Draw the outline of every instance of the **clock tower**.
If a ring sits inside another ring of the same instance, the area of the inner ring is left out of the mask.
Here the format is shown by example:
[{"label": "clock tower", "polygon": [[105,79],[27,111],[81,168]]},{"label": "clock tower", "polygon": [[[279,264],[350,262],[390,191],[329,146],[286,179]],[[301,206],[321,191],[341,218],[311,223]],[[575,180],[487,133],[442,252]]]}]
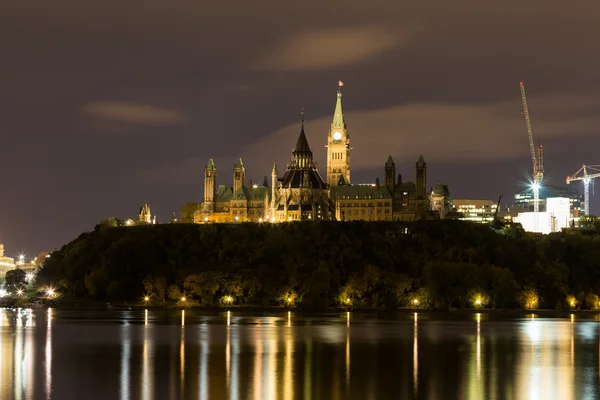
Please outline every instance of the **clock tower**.
[{"label": "clock tower", "polygon": [[327,183],[331,186],[336,186],[342,183],[350,184],[350,141],[343,115],[342,106],[342,100],[341,87],[344,84],[339,80],[339,87],[337,93],[337,100],[333,120],[328,134],[327,151]]}]

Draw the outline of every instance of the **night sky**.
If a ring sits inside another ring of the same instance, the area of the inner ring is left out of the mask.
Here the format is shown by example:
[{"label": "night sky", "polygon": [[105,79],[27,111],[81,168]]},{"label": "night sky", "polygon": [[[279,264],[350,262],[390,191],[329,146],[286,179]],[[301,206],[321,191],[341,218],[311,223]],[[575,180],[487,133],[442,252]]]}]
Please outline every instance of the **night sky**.
[{"label": "night sky", "polygon": [[[557,185],[584,164],[600,164],[600,50],[600,3],[554,1],[452,2],[446,1],[289,1],[73,0],[7,0],[0,5],[0,122],[1,158],[0,243],[4,243],[8,254],[35,253],[60,247],[107,217],[134,218],[145,200],[163,223],[186,202],[203,200],[203,169],[209,157],[215,158],[219,184],[230,184],[234,158],[243,157],[247,178],[261,183],[276,158],[282,173],[298,136],[301,108],[305,108],[307,137],[324,176],[326,133],[333,114],[338,79],[343,80],[344,111],[352,142],[352,183],[372,182],[380,176],[389,153],[406,180],[414,180],[414,164],[421,153],[428,164],[428,187],[439,181],[448,184],[455,198],[509,198],[525,182],[532,169],[525,126],[521,112],[519,81],[525,81],[535,137],[544,145],[546,176]],[[600,194],[592,202],[592,213],[600,213]]]}]

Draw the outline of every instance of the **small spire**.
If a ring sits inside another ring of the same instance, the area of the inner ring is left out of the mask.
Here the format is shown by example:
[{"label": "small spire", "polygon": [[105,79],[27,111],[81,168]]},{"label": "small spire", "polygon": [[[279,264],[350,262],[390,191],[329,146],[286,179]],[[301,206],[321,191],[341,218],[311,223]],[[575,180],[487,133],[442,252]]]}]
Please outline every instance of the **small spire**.
[{"label": "small spire", "polygon": [[301,111],[301,122],[303,128],[304,125],[304,108],[302,108]]}]

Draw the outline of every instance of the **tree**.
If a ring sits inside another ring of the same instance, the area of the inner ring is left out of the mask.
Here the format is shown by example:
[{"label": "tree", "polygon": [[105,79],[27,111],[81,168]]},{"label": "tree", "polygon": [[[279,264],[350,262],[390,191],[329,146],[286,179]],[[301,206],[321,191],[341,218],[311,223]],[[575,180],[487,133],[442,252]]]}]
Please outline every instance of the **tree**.
[{"label": "tree", "polygon": [[26,274],[22,269],[13,269],[15,270],[10,270],[6,272],[5,277],[5,285],[8,291],[16,291],[25,287],[27,283]]},{"label": "tree", "polygon": [[186,223],[193,223],[194,221],[194,215],[196,211],[200,210],[201,205],[197,202],[188,202],[182,206],[180,210],[181,214],[181,222]]}]

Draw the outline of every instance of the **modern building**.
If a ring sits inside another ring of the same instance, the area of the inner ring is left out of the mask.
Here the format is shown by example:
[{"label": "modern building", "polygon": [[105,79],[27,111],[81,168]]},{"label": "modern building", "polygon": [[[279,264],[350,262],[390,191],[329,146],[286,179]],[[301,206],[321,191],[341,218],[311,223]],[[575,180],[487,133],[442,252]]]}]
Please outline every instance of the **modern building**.
[{"label": "modern building", "polygon": [[374,184],[351,185],[350,180],[350,137],[343,113],[341,92],[338,88],[335,110],[327,138],[327,169],[326,182],[321,176],[313,160],[313,153],[305,136],[303,112],[299,137],[283,176],[279,176],[277,162],[272,165],[270,189],[266,177],[262,186],[245,184],[245,169],[241,159],[234,165],[232,186],[222,185],[216,187],[217,169],[213,160],[209,160],[204,172],[204,202],[194,216],[195,223],[244,222],[276,222],[318,220],[338,220],[342,221],[361,220],[414,220],[425,216],[429,208],[429,197],[426,192],[427,165],[421,155],[415,165],[415,182],[403,182],[400,174],[396,182],[396,168],[391,155],[384,166],[385,181],[382,186],[377,178]]},{"label": "modern building", "polygon": [[[584,196],[572,187],[548,185],[545,184],[541,186],[539,194],[539,211],[546,211],[546,200],[549,198],[568,198],[570,202],[570,210],[571,218],[577,218],[582,215],[585,208]],[[525,212],[534,212],[533,190],[529,188],[518,192],[514,196],[514,205]]]},{"label": "modern building", "polygon": [[489,223],[493,222],[497,207],[497,205],[491,200],[480,200],[458,199],[453,199],[453,208],[458,214],[457,219],[464,220],[480,223]]},{"label": "modern building", "polygon": [[571,226],[573,219],[571,216],[571,199],[564,197],[546,198],[546,211],[542,211],[537,213],[533,212],[526,212],[520,213],[514,218],[514,222],[520,223],[525,231],[546,234],[560,231]]},{"label": "modern building", "polygon": [[4,254],[4,245],[0,243],[0,277],[2,277],[3,278],[7,271],[11,270],[16,268],[15,260],[14,259],[10,257],[6,257]]}]

